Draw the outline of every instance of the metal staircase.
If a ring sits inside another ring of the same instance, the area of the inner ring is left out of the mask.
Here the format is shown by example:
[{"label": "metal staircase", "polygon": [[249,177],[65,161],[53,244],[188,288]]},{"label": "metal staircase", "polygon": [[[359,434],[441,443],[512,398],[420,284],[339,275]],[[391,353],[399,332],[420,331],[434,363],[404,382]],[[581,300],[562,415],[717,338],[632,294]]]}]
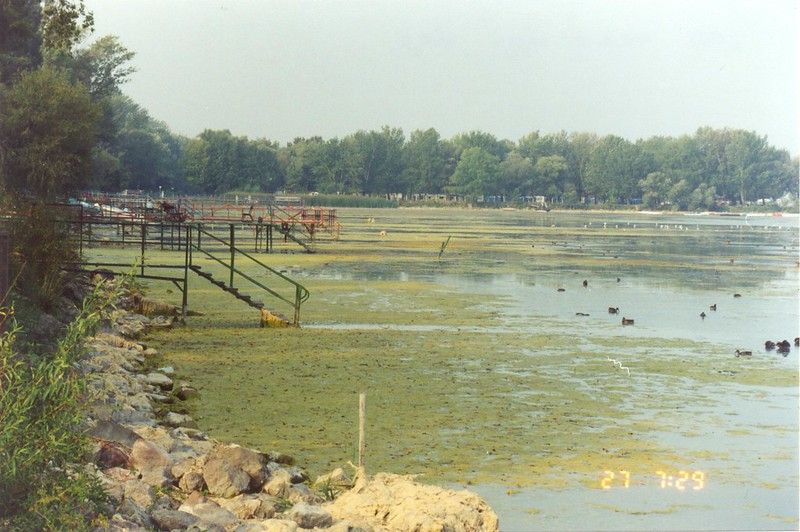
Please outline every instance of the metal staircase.
[{"label": "metal staircase", "polygon": [[[265,308],[265,303],[254,298],[249,294],[243,293],[233,284],[238,277],[248,282],[256,289],[262,289],[266,296],[271,296],[291,306],[293,310],[293,320],[285,319],[278,312],[269,311],[294,326],[299,326],[301,304],[309,298],[310,294],[305,287],[262,262],[248,253],[233,245],[232,241],[227,241],[197,226],[198,233],[212,239],[225,246],[226,258],[222,259],[206,249],[200,248],[194,239],[190,239],[191,244],[189,248],[188,268],[199,276],[254,308],[261,310]],[[198,265],[193,264],[193,256],[196,251],[221,265],[227,270],[228,278],[228,283],[214,277],[211,273],[205,271]],[[259,274],[268,276],[270,286],[248,274],[236,266],[246,260],[259,267]],[[280,289],[293,291],[293,296],[279,293]]]}]

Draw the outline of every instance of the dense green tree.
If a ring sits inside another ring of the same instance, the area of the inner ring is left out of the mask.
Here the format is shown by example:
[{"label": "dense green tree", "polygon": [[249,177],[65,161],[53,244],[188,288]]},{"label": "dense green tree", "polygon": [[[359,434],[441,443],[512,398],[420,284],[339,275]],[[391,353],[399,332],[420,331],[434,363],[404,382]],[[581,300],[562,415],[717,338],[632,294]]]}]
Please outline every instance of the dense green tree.
[{"label": "dense green tree", "polygon": [[401,129],[385,126],[379,131],[359,131],[343,139],[342,145],[345,151],[346,163],[352,179],[357,184],[360,191],[368,194],[405,191],[406,187],[402,180],[402,160],[404,137]]},{"label": "dense green tree", "polygon": [[437,193],[443,190],[449,176],[449,162],[450,156],[448,152],[447,145],[442,142],[436,129],[430,128],[426,130],[414,130],[403,147],[403,156],[402,161],[404,168],[404,181],[409,192]]},{"label": "dense green tree", "polygon": [[41,18],[41,6],[39,0],[0,0],[0,84],[9,84],[18,73],[38,67],[41,62],[41,36],[39,29]]},{"label": "dense green tree", "polygon": [[454,147],[456,158],[460,158],[464,151],[470,148],[477,147],[495,156],[498,160],[502,160],[514,147],[512,142],[505,140],[499,140],[492,134],[480,131],[470,131],[470,132],[458,134],[451,141]]},{"label": "dense green tree", "polygon": [[479,147],[471,147],[463,151],[451,180],[451,191],[470,197],[474,197],[492,194],[499,192],[497,188],[498,178],[500,171],[500,158]]},{"label": "dense green tree", "polygon": [[654,169],[652,161],[638,146],[617,136],[609,135],[600,139],[593,150],[587,166],[587,173],[584,185],[587,192],[593,195],[599,200],[614,203],[637,198],[639,194],[638,182]]},{"label": "dense green tree", "polygon": [[3,103],[0,107],[0,169],[3,186],[6,192],[47,200],[83,187],[90,172],[91,151],[94,145],[96,124],[99,114],[84,86],[70,82],[64,73],[47,68],[22,74],[16,83],[9,87],[1,89],[0,99]]},{"label": "dense green tree", "polygon": [[531,194],[531,186],[534,179],[534,166],[530,159],[521,155],[519,151],[515,150],[507,154],[506,158],[499,163],[499,187],[505,192],[514,196],[522,196]]}]

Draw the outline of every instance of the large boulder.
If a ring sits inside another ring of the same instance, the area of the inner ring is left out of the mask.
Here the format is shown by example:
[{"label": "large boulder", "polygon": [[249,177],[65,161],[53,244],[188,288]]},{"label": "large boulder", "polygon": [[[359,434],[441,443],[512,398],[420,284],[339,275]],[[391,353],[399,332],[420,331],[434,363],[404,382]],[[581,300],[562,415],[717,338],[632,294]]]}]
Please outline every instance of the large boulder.
[{"label": "large boulder", "polygon": [[251,479],[247,473],[240,468],[219,458],[208,460],[204,467],[202,475],[210,494],[223,497],[232,497],[248,491]]},{"label": "large boulder", "polygon": [[192,504],[185,502],[179,507],[179,511],[185,512],[193,515],[199,518],[203,525],[213,525],[223,527],[228,527],[234,524],[238,521],[237,517],[229,511],[221,507],[213,501],[208,500]]},{"label": "large boulder", "polygon": [[247,492],[259,491],[268,475],[266,460],[264,455],[255,451],[234,445],[229,446],[219,446],[210,454],[203,470],[203,476],[210,492],[214,495],[230,497]]},{"label": "large boulder", "polygon": [[362,478],[355,487],[324,506],[336,520],[342,519],[365,524],[376,529],[389,531],[430,530],[497,531],[499,527],[497,515],[479,496],[468,491],[457,491],[415,483],[412,476],[407,476],[379,473],[370,480]]},{"label": "large boulder", "polygon": [[152,486],[164,487],[170,484],[172,480],[170,457],[163,449],[154,443],[143,439],[135,442],[131,449],[130,458],[131,465],[141,473],[143,481]]}]

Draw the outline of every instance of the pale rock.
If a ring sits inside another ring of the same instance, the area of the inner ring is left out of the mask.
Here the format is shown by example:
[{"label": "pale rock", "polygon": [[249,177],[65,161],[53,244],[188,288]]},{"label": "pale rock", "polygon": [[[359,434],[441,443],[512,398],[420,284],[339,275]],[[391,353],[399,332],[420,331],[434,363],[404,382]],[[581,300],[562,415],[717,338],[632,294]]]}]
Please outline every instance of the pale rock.
[{"label": "pale rock", "polygon": [[156,386],[164,390],[171,390],[173,386],[173,381],[167,376],[161,373],[152,372],[144,376],[144,382],[151,385]]},{"label": "pale rock", "polygon": [[152,518],[160,530],[169,531],[167,530],[185,529],[194,524],[198,523],[200,519],[196,516],[192,514],[178,510],[159,509],[152,512]]},{"label": "pale rock", "polygon": [[371,479],[361,479],[353,489],[341,495],[335,501],[323,505],[335,519],[342,519],[365,524],[380,530],[394,531],[421,530],[464,530],[493,532],[499,529],[498,518],[492,509],[477,495],[468,491],[454,491],[435,486],[422,485],[413,481],[413,477],[379,473]]},{"label": "pale rock", "polygon": [[296,484],[301,483],[309,480],[308,474],[300,467],[295,466],[287,469],[287,470],[290,475],[292,484]]},{"label": "pale rock", "polygon": [[371,526],[364,524],[360,524],[345,520],[341,520],[336,522],[326,529],[325,528],[326,532],[374,532],[374,530]]},{"label": "pale rock", "polygon": [[179,510],[196,516],[200,518],[204,524],[209,524],[223,527],[227,527],[237,522],[237,518],[234,514],[218,505],[211,500],[194,504],[188,504],[185,502],[179,508]]},{"label": "pale rock", "polygon": [[157,368],[157,371],[166,375],[173,375],[175,372],[174,367],[170,366],[165,366]]},{"label": "pale rock", "polygon": [[243,523],[233,530],[236,532],[297,532],[298,528],[297,524],[294,521],[282,519],[269,519],[258,521],[250,520]]},{"label": "pale rock", "polygon": [[292,507],[287,515],[302,528],[326,528],[331,525],[333,520],[331,514],[326,510],[320,506],[312,505],[303,502],[299,502]]},{"label": "pale rock", "polygon": [[203,477],[210,493],[217,496],[230,497],[246,492],[249,488],[250,482],[250,476],[240,468],[219,458],[210,458],[203,468]]},{"label": "pale rock", "polygon": [[280,498],[287,497],[292,484],[291,481],[291,476],[285,469],[280,469],[273,472],[267,483],[263,487],[262,491],[270,495]]},{"label": "pale rock", "polygon": [[145,348],[147,349],[143,349],[142,354],[147,357],[153,357],[157,355],[158,355],[158,351],[156,349],[152,348]]},{"label": "pale rock", "polygon": [[242,494],[230,499],[214,499],[218,504],[232,513],[239,519],[249,519],[262,516],[257,515],[263,502],[256,496]]},{"label": "pale rock", "polygon": [[127,404],[133,408],[138,411],[143,411],[147,412],[152,411],[152,406],[150,400],[146,394],[141,393],[128,397],[126,400]]},{"label": "pale rock", "polygon": [[175,438],[186,438],[198,441],[204,441],[208,440],[208,435],[201,431],[196,429],[184,427],[177,427],[169,433]]},{"label": "pale rock", "polygon": [[174,459],[174,454],[173,457],[173,464],[170,471],[174,479],[179,479],[191,470],[195,469],[196,459],[192,457],[183,458],[178,460]]},{"label": "pale rock", "polygon": [[164,487],[170,484],[172,479],[170,471],[170,459],[168,454],[160,447],[151,441],[143,440],[136,441],[131,449],[130,458],[131,465],[138,470],[142,476],[142,480],[153,486]]},{"label": "pale rock", "polygon": [[170,427],[175,427],[186,426],[192,428],[196,427],[195,421],[189,416],[184,414],[180,414],[173,412],[169,412],[165,415],[163,420],[164,424]]},{"label": "pale rock", "polygon": [[152,486],[149,485],[141,480],[135,478],[125,482],[123,486],[123,495],[125,500],[133,501],[139,506],[143,508],[149,508],[155,501],[155,492]]},{"label": "pale rock", "polygon": [[146,528],[130,520],[126,519],[120,514],[116,512],[109,521],[107,530],[117,532],[147,532]]}]

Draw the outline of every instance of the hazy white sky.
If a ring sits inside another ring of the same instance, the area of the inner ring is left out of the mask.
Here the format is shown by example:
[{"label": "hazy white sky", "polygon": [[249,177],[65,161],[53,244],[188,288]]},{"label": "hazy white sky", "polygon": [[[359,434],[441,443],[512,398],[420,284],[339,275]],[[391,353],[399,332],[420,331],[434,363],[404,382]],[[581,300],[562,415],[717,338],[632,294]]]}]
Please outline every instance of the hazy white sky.
[{"label": "hazy white sky", "polygon": [[265,0],[86,0],[96,19],[96,36],[112,33],[137,54],[134,62],[138,71],[123,89],[155,117],[168,123],[177,132],[193,136],[206,128],[231,130],[235,134],[287,142],[297,136],[320,135],[327,138],[387,125],[413,129],[434,127],[445,137],[477,128],[514,141],[530,131],[592,131],[600,134],[613,133],[632,140],[643,137],[692,133],[700,126],[744,128],[768,135],[770,142],[797,155],[800,142],[798,127],[798,34],[800,3],[794,0],[588,1],[343,0],[337,1]]}]

